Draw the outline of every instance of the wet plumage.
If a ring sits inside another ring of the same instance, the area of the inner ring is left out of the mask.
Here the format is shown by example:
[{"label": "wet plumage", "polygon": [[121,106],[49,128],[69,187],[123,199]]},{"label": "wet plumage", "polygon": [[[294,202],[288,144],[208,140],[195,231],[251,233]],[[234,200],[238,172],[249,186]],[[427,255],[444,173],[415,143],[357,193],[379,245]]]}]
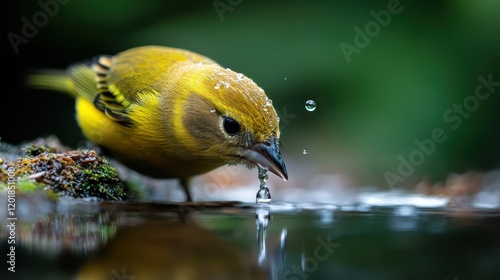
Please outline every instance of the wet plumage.
[{"label": "wet plumage", "polygon": [[147,46],[128,50],[113,56],[98,56],[89,64],[75,64],[64,73],[42,73],[31,76],[29,83],[36,87],[68,92],[76,97],[76,117],[84,135],[92,142],[106,149],[117,160],[145,175],[157,178],[180,178],[188,198],[187,179],[227,164],[244,164],[251,166],[257,164],[287,180],[287,171],[279,149],[279,119],[271,101],[257,84],[243,75],[222,67],[207,57],[185,50],[163,47]]}]

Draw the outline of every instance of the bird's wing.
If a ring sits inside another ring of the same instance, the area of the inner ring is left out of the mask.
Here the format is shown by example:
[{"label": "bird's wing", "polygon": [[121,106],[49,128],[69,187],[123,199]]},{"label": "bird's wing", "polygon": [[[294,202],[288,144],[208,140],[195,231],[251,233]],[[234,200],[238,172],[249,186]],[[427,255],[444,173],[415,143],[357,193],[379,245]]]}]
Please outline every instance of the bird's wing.
[{"label": "bird's wing", "polygon": [[125,126],[130,126],[132,123],[128,115],[131,102],[130,97],[118,89],[109,78],[112,64],[112,56],[102,55],[95,58],[91,64],[81,64],[71,67],[69,71],[74,84],[74,89],[78,95],[93,103],[96,108],[105,113],[107,117]]},{"label": "bird's wing", "polygon": [[131,49],[114,56],[103,55],[95,57],[90,65],[76,65],[70,69],[70,75],[74,83],[74,89],[78,95],[91,102],[111,119],[123,125],[130,126],[132,122],[128,114],[144,101],[145,96],[156,95],[160,94],[164,86],[172,83],[172,80],[165,80],[165,75],[174,72],[179,65],[198,63],[214,64],[215,62],[208,58],[188,51],[164,47],[147,46]]}]

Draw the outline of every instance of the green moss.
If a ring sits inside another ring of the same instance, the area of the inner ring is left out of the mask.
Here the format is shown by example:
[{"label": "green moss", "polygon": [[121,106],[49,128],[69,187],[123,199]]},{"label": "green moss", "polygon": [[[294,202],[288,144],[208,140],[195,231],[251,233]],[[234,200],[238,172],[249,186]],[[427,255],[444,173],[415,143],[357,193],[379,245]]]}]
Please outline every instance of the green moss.
[{"label": "green moss", "polygon": [[93,196],[102,197],[107,199],[120,200],[126,196],[125,187],[121,183],[118,177],[118,173],[116,168],[110,166],[107,160],[103,159],[101,163],[96,166],[88,167],[81,170],[83,175],[82,183],[80,188],[85,194],[89,196]]}]

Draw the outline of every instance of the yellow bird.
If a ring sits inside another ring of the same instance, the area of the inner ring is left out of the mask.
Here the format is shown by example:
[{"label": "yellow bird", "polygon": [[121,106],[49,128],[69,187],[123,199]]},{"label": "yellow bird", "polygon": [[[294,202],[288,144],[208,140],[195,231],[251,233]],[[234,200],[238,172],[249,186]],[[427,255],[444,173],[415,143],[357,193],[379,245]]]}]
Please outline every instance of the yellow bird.
[{"label": "yellow bird", "polygon": [[89,140],[110,153],[113,157],[129,167],[145,175],[156,178],[179,178],[188,200],[191,200],[188,179],[224,165],[244,164],[250,167],[258,165],[267,169],[285,180],[289,177],[279,147],[279,119],[271,101],[257,84],[244,75],[222,67],[209,58],[186,50],[156,46],[145,46],[130,49],[113,56],[102,55],[95,57],[91,64],[77,64],[62,72],[43,72],[30,76],[28,82],[33,87],[66,92],[76,97],[76,118],[83,133]]}]

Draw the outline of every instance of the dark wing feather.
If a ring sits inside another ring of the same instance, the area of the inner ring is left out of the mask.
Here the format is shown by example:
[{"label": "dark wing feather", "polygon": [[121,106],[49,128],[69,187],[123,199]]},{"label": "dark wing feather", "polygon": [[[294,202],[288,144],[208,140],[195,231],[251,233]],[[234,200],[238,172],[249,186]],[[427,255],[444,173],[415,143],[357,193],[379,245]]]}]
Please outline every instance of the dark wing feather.
[{"label": "dark wing feather", "polygon": [[112,56],[102,55],[97,57],[96,57],[90,65],[84,64],[75,65],[69,69],[70,75],[74,82],[76,92],[81,96],[94,104],[96,108],[105,113],[107,117],[125,126],[131,126],[132,122],[128,116],[129,103],[125,100],[117,90],[110,87],[108,78],[112,64]]}]

